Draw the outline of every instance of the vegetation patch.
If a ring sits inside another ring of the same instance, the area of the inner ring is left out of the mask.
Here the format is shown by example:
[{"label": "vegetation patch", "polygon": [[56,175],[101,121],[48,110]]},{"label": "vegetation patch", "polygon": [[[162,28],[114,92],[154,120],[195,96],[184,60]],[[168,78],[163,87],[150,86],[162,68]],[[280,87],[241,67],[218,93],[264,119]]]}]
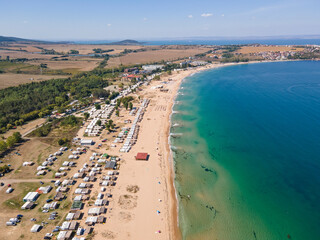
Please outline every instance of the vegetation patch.
[{"label": "vegetation patch", "polygon": [[20,209],[24,202],[23,201],[23,197],[29,192],[34,191],[39,187],[39,183],[31,182],[29,183],[20,183],[16,186],[15,191],[19,191],[20,193],[16,196],[5,201],[4,204],[7,207],[13,209]]}]

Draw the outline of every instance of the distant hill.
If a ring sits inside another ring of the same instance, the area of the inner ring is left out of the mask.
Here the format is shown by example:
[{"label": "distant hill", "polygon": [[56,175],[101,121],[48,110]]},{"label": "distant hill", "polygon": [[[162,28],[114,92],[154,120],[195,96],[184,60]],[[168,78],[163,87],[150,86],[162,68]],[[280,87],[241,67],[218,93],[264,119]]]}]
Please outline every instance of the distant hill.
[{"label": "distant hill", "polygon": [[22,38],[12,37],[0,36],[0,43],[31,43],[35,43],[50,44],[54,43],[55,44],[70,43],[72,42],[54,42],[39,40],[24,39]]},{"label": "distant hill", "polygon": [[139,42],[135,40],[126,39],[128,40],[124,40],[116,42],[109,43],[108,45],[141,45],[145,44],[143,42]]}]

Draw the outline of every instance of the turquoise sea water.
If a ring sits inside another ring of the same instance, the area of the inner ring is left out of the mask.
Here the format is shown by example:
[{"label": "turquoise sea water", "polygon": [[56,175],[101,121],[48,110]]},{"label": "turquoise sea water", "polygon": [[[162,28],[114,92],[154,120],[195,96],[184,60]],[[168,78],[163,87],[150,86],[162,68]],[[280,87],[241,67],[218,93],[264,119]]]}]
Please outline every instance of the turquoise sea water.
[{"label": "turquoise sea water", "polygon": [[305,61],[299,62],[262,63],[224,67],[199,73],[185,79],[177,97],[172,118],[171,141],[175,164],[176,180],[175,182],[179,200],[179,223],[184,239],[255,240],[263,240],[294,239],[299,240],[320,239],[320,62]]}]

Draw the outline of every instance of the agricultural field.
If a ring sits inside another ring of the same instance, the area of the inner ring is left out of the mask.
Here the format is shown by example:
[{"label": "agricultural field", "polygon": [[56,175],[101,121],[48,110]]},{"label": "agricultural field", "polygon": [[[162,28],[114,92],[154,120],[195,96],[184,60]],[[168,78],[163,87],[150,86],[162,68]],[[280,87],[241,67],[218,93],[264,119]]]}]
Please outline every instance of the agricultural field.
[{"label": "agricultural field", "polygon": [[148,64],[155,62],[168,61],[172,61],[181,58],[191,57],[195,55],[207,52],[209,48],[192,47],[194,48],[178,49],[159,49],[153,50],[149,48],[147,51],[135,52],[129,53],[123,56],[111,58],[109,59],[108,64],[105,68],[116,67],[120,65]]},{"label": "agricultural field", "polygon": [[301,48],[297,47],[298,48],[293,47],[283,46],[257,46],[259,47],[251,46],[244,46],[240,49],[235,52],[239,53],[246,54],[264,52],[271,52],[288,51],[295,51],[293,52],[303,51],[304,49],[305,48]]},{"label": "agricultural field", "polygon": [[45,75],[27,74],[23,74],[7,73],[3,73],[5,74],[0,74],[0,89],[3,89],[8,87],[17,86],[21,84],[24,84],[34,82],[44,81],[52,79],[65,78],[69,77],[67,76],[69,75]]}]

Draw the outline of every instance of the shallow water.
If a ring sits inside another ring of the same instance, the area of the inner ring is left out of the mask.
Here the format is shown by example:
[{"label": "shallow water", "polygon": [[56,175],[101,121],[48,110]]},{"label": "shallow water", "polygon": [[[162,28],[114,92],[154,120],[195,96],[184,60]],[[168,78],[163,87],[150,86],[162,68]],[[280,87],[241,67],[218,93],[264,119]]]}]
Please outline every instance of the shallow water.
[{"label": "shallow water", "polygon": [[176,186],[179,197],[179,220],[184,239],[221,239],[225,240],[258,239],[320,239],[320,157],[320,62],[298,62],[262,63],[224,67],[195,74],[184,81],[177,97],[179,104],[175,105],[172,117],[171,142],[173,146],[176,176]]}]

